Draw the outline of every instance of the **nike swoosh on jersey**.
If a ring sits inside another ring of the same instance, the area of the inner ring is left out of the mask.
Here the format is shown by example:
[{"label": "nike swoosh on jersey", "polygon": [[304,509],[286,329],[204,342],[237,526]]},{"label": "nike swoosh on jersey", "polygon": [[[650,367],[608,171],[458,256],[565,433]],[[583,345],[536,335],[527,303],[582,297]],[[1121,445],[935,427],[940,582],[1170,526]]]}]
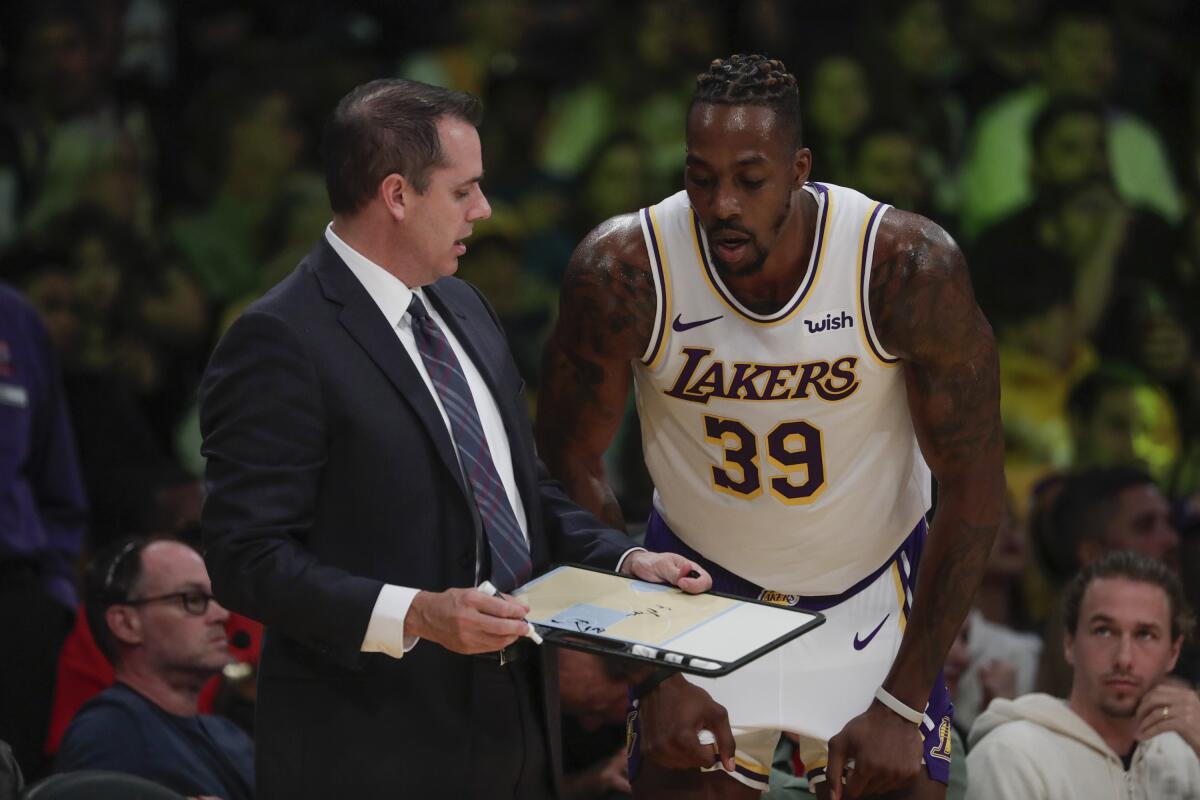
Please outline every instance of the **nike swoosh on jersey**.
[{"label": "nike swoosh on jersey", "polygon": [[860,639],[856,631],[853,643],[854,650],[862,650],[870,643],[890,616],[888,613],[880,622],[864,639]]},{"label": "nike swoosh on jersey", "polygon": [[681,321],[682,314],[679,314],[674,320],[671,327],[677,332],[683,332],[700,326],[705,325],[723,318],[723,314],[708,319],[686,322]]}]

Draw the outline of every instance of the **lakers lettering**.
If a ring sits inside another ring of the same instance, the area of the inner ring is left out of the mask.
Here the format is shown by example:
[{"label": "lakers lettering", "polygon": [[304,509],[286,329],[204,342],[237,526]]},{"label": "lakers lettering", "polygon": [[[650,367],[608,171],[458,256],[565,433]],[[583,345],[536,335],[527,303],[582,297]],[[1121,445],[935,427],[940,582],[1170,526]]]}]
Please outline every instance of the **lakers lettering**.
[{"label": "lakers lettering", "polygon": [[818,360],[793,364],[762,364],[750,362],[728,362],[711,357],[712,349],[686,346],[682,351],[685,361],[671,388],[664,393],[678,399],[705,404],[713,397],[741,401],[767,401],[809,398],[813,394],[823,400],[832,402],[842,400],[853,394],[861,384],[856,374],[858,357],[844,356],[831,361]]}]

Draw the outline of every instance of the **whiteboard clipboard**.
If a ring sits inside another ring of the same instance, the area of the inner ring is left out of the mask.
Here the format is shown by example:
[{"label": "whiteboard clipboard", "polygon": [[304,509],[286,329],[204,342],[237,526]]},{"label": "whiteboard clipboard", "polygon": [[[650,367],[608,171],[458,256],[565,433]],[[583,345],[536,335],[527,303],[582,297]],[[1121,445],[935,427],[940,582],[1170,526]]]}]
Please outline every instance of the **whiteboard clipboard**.
[{"label": "whiteboard clipboard", "polygon": [[725,675],[825,622],[822,614],[715,592],[692,595],[666,584],[655,584],[582,565],[562,565],[516,589],[512,594],[531,608],[527,617],[547,643],[666,667],[693,674],[714,677]]}]

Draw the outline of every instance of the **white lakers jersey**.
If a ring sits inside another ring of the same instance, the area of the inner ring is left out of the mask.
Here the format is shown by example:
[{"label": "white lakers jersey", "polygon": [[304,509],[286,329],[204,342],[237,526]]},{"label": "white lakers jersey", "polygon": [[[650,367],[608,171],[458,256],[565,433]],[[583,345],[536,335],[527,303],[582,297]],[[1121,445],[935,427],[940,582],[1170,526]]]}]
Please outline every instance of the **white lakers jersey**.
[{"label": "white lakers jersey", "polygon": [[639,213],[655,277],[658,305],[651,343],[634,371],[646,463],[655,486],[654,505],[677,536],[708,559],[765,588],[804,595],[837,595],[888,561],[930,505],[930,474],[918,447],[909,412],[902,367],[878,342],[871,325],[867,291],[875,235],[886,207],[849,188],[812,183],[805,186],[819,206],[811,258],[796,294],[776,314],[755,314],[736,300],[715,271],[703,230],[683,191]]}]

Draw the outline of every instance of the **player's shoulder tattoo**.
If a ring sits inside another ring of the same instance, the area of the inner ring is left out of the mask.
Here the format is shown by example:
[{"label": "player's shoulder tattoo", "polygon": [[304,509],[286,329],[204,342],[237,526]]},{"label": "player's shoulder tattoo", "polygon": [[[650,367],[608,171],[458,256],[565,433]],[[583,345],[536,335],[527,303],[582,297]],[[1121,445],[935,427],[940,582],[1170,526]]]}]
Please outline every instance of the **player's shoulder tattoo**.
[{"label": "player's shoulder tattoo", "polygon": [[983,339],[991,342],[991,330],[976,303],[965,258],[954,239],[937,224],[917,214],[892,208],[887,211],[878,231],[868,293],[874,329],[888,351],[904,359],[917,360],[955,360],[953,352],[956,348],[970,348]]},{"label": "player's shoulder tattoo", "polygon": [[637,214],[628,214],[611,218],[592,230],[576,248],[567,267],[560,294],[560,327],[583,339],[579,342],[598,355],[633,359],[643,355],[652,334],[657,302],[652,269]]}]

